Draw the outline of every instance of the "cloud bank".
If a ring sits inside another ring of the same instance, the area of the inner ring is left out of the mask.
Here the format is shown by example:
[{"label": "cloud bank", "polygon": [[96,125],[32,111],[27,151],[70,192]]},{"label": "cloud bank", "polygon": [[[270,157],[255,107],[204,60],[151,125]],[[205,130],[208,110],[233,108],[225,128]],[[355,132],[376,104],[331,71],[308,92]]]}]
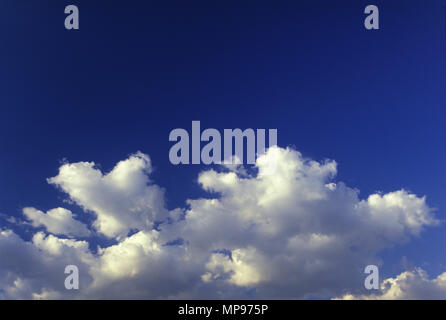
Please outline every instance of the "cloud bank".
[{"label": "cloud bank", "polygon": [[407,271],[402,273],[394,278],[385,279],[382,283],[378,294],[360,295],[347,294],[339,299],[350,300],[360,299],[369,300],[431,300],[446,299],[446,272],[431,280],[429,278],[426,272],[420,268],[416,268],[415,270]]},{"label": "cloud bank", "polygon": [[[50,299],[75,298],[165,299],[196,298],[267,298],[300,299],[312,297],[331,298],[405,298],[434,295],[446,298],[444,275],[430,281],[422,270],[407,272],[384,282],[379,295],[363,295],[364,266],[371,264],[380,265],[379,252],[420,235],[424,228],[439,224],[425,199],[403,189],[385,194],[373,194],[364,199],[359,199],[359,191],[335,180],[338,165],[333,161],[318,162],[306,159],[296,150],[273,147],[256,161],[256,174],[248,174],[243,167],[221,167],[201,172],[198,178],[199,185],[213,198],[188,199],[188,207],[168,210],[165,204],[165,192],[150,179],[152,168],[149,156],[139,152],[120,162],[109,173],[103,174],[93,162],[68,163],[61,166],[58,175],[48,179],[49,183],[59,188],[83,211],[93,213],[95,217],[94,223],[88,228],[67,209],[57,208],[45,213],[34,208],[26,208],[22,211],[33,227],[44,227],[45,231],[37,230],[30,241],[24,241],[15,231],[3,229],[0,234],[0,298]],[[64,288],[64,267],[70,264],[78,265],[80,272],[80,291],[69,291]],[[94,236],[108,237],[114,244],[104,247],[93,248]]]},{"label": "cloud bank", "polygon": [[23,208],[23,213],[27,219],[31,220],[31,225],[34,227],[44,226],[48,232],[58,235],[64,235],[72,237],[87,237],[91,234],[86,225],[74,219],[74,216],[71,211],[63,208],[56,208],[48,211],[46,214],[41,211],[31,207]]}]

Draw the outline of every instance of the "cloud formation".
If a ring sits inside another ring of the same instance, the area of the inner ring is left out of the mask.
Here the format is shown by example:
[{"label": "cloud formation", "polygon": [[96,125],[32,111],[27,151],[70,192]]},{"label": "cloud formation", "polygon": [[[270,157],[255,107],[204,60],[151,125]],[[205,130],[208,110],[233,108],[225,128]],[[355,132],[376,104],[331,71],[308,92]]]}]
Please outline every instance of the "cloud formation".
[{"label": "cloud formation", "polygon": [[357,295],[347,294],[340,298],[346,300],[356,300],[358,299],[371,300],[433,300],[446,299],[446,272],[431,280],[423,269],[417,268],[413,270],[404,272],[394,278],[385,279],[382,283],[380,287],[379,293],[376,293],[368,295]]},{"label": "cloud formation", "polygon": [[87,237],[91,234],[86,225],[74,219],[74,217],[71,211],[63,208],[57,208],[50,210],[46,213],[31,207],[27,207],[22,210],[27,219],[31,221],[31,225],[35,227],[44,226],[48,232],[58,235],[65,235],[71,237]]},{"label": "cloud formation", "polygon": [[[57,176],[47,180],[67,194],[72,201],[85,211],[94,213],[96,219],[91,227],[98,233],[113,240],[115,244],[92,251],[88,241],[78,239],[86,227],[74,219],[70,211],[60,208],[44,213],[28,207],[23,211],[35,226],[45,226],[50,235],[39,230],[29,243],[10,230],[4,230],[0,235],[0,252],[10,263],[0,263],[0,297],[49,298],[69,298],[73,296],[87,298],[276,298],[341,297],[346,295],[361,298],[365,265],[382,263],[377,256],[381,250],[409,241],[411,237],[419,236],[425,227],[438,224],[424,197],[419,197],[403,189],[385,194],[373,194],[364,199],[359,199],[359,192],[335,180],[337,165],[335,161],[312,162],[293,149],[274,147],[256,161],[256,174],[249,174],[242,167],[235,170],[223,166],[200,173],[198,180],[201,187],[212,194],[213,198],[189,199],[186,207],[170,211],[165,208],[164,190],[150,180],[152,169],[149,156],[139,152],[120,162],[107,174],[102,173],[93,162],[69,163],[62,165]],[[78,293],[63,289],[64,266],[73,263],[79,267],[82,283]],[[71,235],[74,239],[62,239],[56,235]],[[154,229],[154,222],[161,223]],[[13,248],[21,248],[20,254]]]},{"label": "cloud formation", "polygon": [[97,217],[94,226],[97,231],[107,236],[121,238],[127,235],[131,229],[149,229],[157,219],[163,219],[167,211],[164,207],[164,192],[159,186],[150,183],[149,175],[152,170],[150,158],[146,155],[139,152],[120,162],[108,174],[104,174],[96,168],[94,162],[81,162],[62,165],[59,170],[59,174],[55,177],[48,179],[49,183],[55,185],[68,194],[73,201],[85,210],[95,213]]}]

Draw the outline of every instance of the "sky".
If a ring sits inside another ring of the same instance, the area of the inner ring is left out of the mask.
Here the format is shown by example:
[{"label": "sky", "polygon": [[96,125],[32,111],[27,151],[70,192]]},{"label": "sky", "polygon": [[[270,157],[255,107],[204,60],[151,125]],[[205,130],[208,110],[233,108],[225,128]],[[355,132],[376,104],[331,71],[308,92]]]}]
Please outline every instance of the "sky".
[{"label": "sky", "polygon": [[[446,0],[297,1],[95,1],[3,0],[0,4],[0,284],[0,298],[278,298],[446,298],[445,218],[444,167],[446,62]],[[278,130],[278,149],[273,149],[254,167],[260,172],[246,174],[242,169],[200,165],[174,165],[169,162],[170,130],[181,127],[190,132],[192,121],[200,121],[203,129],[261,128]],[[363,290],[364,267],[371,263],[379,265],[382,282],[388,286],[372,292]],[[70,263],[80,266],[81,291],[68,291],[63,288],[63,268]],[[364,8],[371,3],[380,9],[380,30],[364,29]],[[64,8],[72,3],[80,10],[80,30],[66,30]],[[263,177],[261,172],[273,157],[279,159],[277,175]],[[396,294],[401,286],[406,295]]]}]

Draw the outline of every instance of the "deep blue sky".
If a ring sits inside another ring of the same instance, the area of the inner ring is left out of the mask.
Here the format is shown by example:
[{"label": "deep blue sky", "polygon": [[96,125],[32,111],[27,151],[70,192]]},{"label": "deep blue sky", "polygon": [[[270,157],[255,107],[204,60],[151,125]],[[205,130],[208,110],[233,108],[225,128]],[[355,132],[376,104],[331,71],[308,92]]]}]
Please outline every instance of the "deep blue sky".
[{"label": "deep blue sky", "polygon": [[[403,187],[419,195],[427,195],[429,205],[438,208],[437,218],[446,219],[445,174],[446,114],[445,104],[446,74],[446,1],[425,0],[283,1],[96,1],[2,0],[0,6],[0,213],[19,216],[24,205],[46,210],[62,205],[65,195],[46,183],[45,179],[56,175],[61,160],[75,161],[95,161],[107,172],[118,161],[139,150],[150,155],[156,170],[153,177],[156,183],[166,188],[169,207],[183,206],[186,199],[201,195],[196,179],[203,166],[173,166],[168,162],[169,132],[178,127],[190,130],[191,120],[200,120],[203,128],[278,128],[279,146],[294,146],[306,156],[319,160],[334,159],[339,163],[338,179],[360,190],[362,198],[375,191],[389,192]],[[431,264],[424,267],[435,275],[446,266],[446,256],[442,254],[446,237],[445,226],[431,229],[409,245],[385,252],[386,272],[400,271],[398,264],[403,255],[420,267],[427,260]],[[64,6],[74,4],[80,8],[80,31],[67,31],[64,27]],[[366,31],[363,25],[365,8],[370,3],[380,8],[380,31]]]}]

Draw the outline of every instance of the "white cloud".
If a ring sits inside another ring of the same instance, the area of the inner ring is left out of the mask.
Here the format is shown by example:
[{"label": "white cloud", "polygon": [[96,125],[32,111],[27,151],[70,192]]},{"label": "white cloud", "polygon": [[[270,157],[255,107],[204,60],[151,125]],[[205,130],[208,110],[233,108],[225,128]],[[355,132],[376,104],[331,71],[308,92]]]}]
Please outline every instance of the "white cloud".
[{"label": "white cloud", "polygon": [[66,164],[60,167],[58,176],[48,179],[48,182],[57,186],[67,193],[74,202],[89,211],[93,212],[98,216],[93,226],[101,233],[110,237],[124,238],[132,229],[145,229],[150,228],[155,220],[164,218],[167,212],[164,206],[164,191],[158,186],[151,184],[148,175],[152,170],[150,158],[139,152],[118,163],[109,174],[103,174],[99,169],[95,168],[95,162],[82,162],[71,164]]},{"label": "white cloud", "polygon": [[38,232],[33,236],[32,241],[35,247],[43,251],[55,256],[60,256],[64,250],[68,248],[72,248],[77,251],[82,252],[88,255],[88,242],[84,241],[78,241],[70,239],[61,239],[55,236],[51,235],[46,235],[42,232]]},{"label": "white cloud", "polygon": [[339,299],[352,300],[364,299],[367,300],[441,300],[446,299],[446,272],[431,280],[423,269],[418,268],[414,270],[404,272],[394,278],[385,279],[381,284],[379,291],[380,292],[367,295],[357,295],[347,294]]},{"label": "white cloud", "polygon": [[[40,232],[35,234],[31,242],[26,242],[10,231],[3,231],[0,244],[12,262],[8,265],[0,262],[0,287],[10,288],[3,291],[4,296],[34,298],[54,297],[57,292],[63,298],[72,295],[61,289],[64,265],[73,264],[79,265],[84,288],[77,293],[81,298],[246,298],[246,291],[254,289],[256,298],[277,298],[338,297],[362,289],[364,279],[363,268],[369,264],[381,264],[378,255],[381,250],[409,241],[411,237],[419,236],[424,227],[438,224],[424,197],[419,197],[404,190],[383,194],[374,194],[364,199],[359,198],[358,191],[334,180],[338,165],[333,161],[318,162],[306,159],[296,150],[274,147],[257,161],[258,174],[250,175],[242,168],[203,171],[199,176],[198,182],[204,190],[213,192],[214,198],[188,200],[188,208],[182,208],[169,212],[164,205],[164,191],[150,180],[151,166],[149,156],[138,153],[118,163],[110,173],[104,174],[91,163],[82,162],[62,165],[57,176],[48,180],[69,195],[70,199],[84,209],[95,213],[97,219],[92,226],[100,233],[116,239],[117,243],[91,252],[87,242],[74,239],[63,239]],[[23,266],[32,263],[43,266],[50,264],[54,274],[42,271],[36,281]],[[62,228],[65,223],[53,224],[43,219],[48,215],[40,212],[31,219],[37,225],[45,225],[48,231],[57,234],[54,228]],[[156,231],[152,229],[155,220],[164,221]],[[179,245],[165,245],[181,238]],[[20,264],[12,273],[10,265]],[[22,248],[19,254],[12,248]]]},{"label": "white cloud", "polygon": [[218,253],[212,255],[209,262],[206,265],[206,269],[210,271],[202,276],[202,280],[209,283],[212,279],[216,279],[225,274],[229,274],[228,281],[229,283],[240,286],[254,286],[260,283],[265,277],[265,275],[261,275],[256,267],[256,263],[260,259],[256,255],[255,249],[251,248],[247,249],[237,249],[232,252],[231,258],[224,254]]},{"label": "white cloud", "polygon": [[23,208],[24,215],[31,221],[32,226],[36,227],[43,226],[47,229],[48,232],[58,235],[64,235],[72,237],[87,237],[90,235],[90,231],[88,229],[84,224],[79,221],[75,220],[72,212],[66,209],[62,208],[56,208],[48,211],[46,214],[43,212],[31,207]]},{"label": "white cloud", "polygon": [[65,266],[72,264],[76,264],[79,268],[80,272],[83,276],[80,278],[81,286],[85,288],[89,286],[92,280],[89,272],[90,265],[94,263],[93,256],[88,249],[88,244],[85,242],[77,242],[71,239],[60,239],[52,235],[46,236],[42,232],[38,232],[33,238],[31,242],[24,241],[17,234],[10,230],[4,230],[0,232],[0,250],[1,254],[0,265],[0,298],[5,299],[30,299],[53,298],[66,298],[75,297],[76,293],[65,290],[64,283],[65,273],[64,275]]},{"label": "white cloud", "polygon": [[[302,298],[312,295],[332,295],[349,288],[362,286],[364,266],[371,263],[380,264],[376,254],[383,249],[405,242],[412,236],[418,235],[424,226],[437,224],[424,199],[402,190],[382,195],[373,195],[365,200],[358,199],[358,191],[347,187],[341,183],[336,184],[330,180],[336,175],[336,163],[332,161],[318,162],[304,159],[299,152],[289,149],[273,148],[257,162],[259,173],[256,177],[241,177],[233,172],[218,172],[211,170],[199,174],[199,182],[205,190],[219,193],[218,198],[190,200],[185,220],[162,228],[165,234],[180,235],[189,242],[189,250],[198,256],[212,251],[225,249],[233,252],[256,253],[244,255],[250,257],[231,261],[227,257],[211,256],[207,262],[208,270],[202,276],[206,282],[224,282],[228,284],[255,287],[260,297]],[[278,164],[274,174],[266,174],[264,169],[269,167],[273,158]],[[241,275],[243,268],[249,268],[253,278],[245,281]],[[232,272],[232,276],[224,277],[214,275],[223,272]]]}]

